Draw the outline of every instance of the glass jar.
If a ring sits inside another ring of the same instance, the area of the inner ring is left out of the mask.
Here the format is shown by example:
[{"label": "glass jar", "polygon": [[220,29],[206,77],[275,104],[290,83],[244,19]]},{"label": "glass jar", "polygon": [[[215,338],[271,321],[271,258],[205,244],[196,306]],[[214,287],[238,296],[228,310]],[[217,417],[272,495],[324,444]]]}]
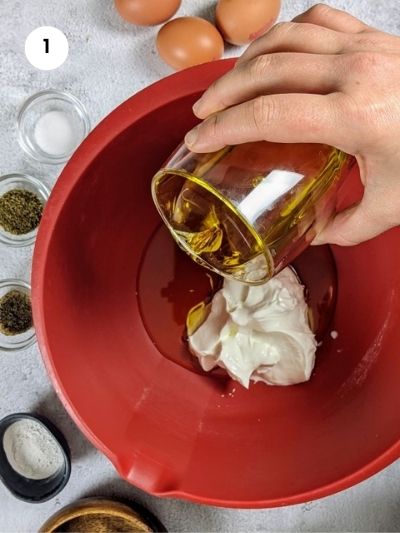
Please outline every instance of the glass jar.
[{"label": "glass jar", "polygon": [[286,266],[303,251],[326,224],[335,211],[337,190],[353,158],[333,147],[319,144],[278,144],[261,141],[223,148],[216,153],[200,154],[191,152],[181,144],[152,180],[152,194],[156,207],[177,243],[198,263],[221,275],[250,284],[262,284]]}]

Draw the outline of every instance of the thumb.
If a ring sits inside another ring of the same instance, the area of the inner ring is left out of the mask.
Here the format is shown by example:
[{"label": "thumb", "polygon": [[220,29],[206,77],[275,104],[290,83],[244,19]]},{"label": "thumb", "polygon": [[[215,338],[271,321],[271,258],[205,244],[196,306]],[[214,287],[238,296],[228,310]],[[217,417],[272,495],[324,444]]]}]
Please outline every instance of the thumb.
[{"label": "thumb", "polygon": [[313,245],[328,244],[336,244],[342,246],[348,246],[355,245],[373,238],[394,226],[384,219],[387,218],[369,209],[367,202],[363,201],[358,204],[337,214],[333,220],[319,233],[312,243]]}]

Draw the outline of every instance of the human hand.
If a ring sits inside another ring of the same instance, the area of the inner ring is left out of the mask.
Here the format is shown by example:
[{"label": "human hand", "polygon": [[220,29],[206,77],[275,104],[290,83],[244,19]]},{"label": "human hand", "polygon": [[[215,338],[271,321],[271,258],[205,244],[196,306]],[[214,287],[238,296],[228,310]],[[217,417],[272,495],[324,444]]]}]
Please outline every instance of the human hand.
[{"label": "human hand", "polygon": [[400,38],[374,29],[346,13],[321,4],[315,6],[291,22],[277,24],[266,34],[250,45],[232,70],[212,84],[193,108],[195,115],[205,121],[187,134],[185,140],[188,147],[195,152],[212,152],[226,145],[261,140],[285,143],[325,143],[336,147],[356,157],[364,187],[364,194],[361,202],[336,216],[316,239],[315,244],[330,243],[350,245],[365,241],[400,223]]}]

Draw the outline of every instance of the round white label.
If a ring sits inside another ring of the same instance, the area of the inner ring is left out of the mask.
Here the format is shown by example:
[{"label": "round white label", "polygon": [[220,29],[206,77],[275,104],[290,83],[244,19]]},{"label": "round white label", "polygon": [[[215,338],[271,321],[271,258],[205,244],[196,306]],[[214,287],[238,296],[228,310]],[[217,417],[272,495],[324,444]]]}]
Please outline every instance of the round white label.
[{"label": "round white label", "polygon": [[48,26],[45,26],[34,29],[28,36],[25,43],[25,53],[28,60],[33,66],[41,70],[52,70],[61,66],[67,58],[69,48],[68,41],[64,33],[60,30],[54,27]]}]

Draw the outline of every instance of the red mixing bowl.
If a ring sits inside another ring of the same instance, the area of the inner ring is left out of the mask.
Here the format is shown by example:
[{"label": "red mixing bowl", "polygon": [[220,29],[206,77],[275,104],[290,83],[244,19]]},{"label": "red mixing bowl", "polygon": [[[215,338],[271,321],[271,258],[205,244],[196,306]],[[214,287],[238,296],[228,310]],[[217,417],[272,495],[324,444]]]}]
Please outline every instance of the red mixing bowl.
[{"label": "red mixing bowl", "polygon": [[[246,390],[217,372],[205,375],[191,362],[182,339],[186,311],[209,291],[209,281],[205,272],[179,251],[163,227],[151,200],[150,179],[195,121],[190,106],[213,80],[232,67],[232,61],[220,61],[180,72],[153,85],[129,99],[107,117],[81,145],[61,175],[47,205],[35,249],[33,273],[33,308],[38,340],[50,377],[65,407],[88,438],[112,461],[123,478],[157,496],[171,496],[213,505],[256,508],[292,504],[325,496],[361,481],[398,458],[400,447],[400,326],[400,233],[397,229],[357,247],[307,252],[316,273],[328,270],[331,281],[320,301],[334,303],[335,268],[338,280],[335,316],[319,350],[315,372],[309,383],[290,387],[267,387],[259,383]],[[355,173],[341,196],[341,204],[352,202],[360,191]],[[329,329],[338,330],[339,338],[331,339]]]}]

